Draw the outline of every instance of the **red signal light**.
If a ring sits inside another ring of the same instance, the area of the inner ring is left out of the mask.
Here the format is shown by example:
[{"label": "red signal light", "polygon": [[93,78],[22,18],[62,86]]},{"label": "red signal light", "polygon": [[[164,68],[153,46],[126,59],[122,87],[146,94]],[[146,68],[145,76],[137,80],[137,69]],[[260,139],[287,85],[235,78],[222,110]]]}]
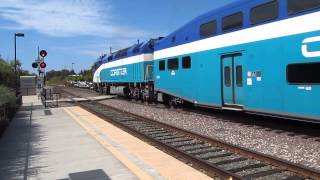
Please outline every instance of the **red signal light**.
[{"label": "red signal light", "polygon": [[47,56],[47,52],[45,50],[41,50],[40,53],[41,58],[42,57],[46,57]]},{"label": "red signal light", "polygon": [[41,69],[42,68],[46,68],[46,64],[47,63],[43,62],[41,63],[40,64]]}]

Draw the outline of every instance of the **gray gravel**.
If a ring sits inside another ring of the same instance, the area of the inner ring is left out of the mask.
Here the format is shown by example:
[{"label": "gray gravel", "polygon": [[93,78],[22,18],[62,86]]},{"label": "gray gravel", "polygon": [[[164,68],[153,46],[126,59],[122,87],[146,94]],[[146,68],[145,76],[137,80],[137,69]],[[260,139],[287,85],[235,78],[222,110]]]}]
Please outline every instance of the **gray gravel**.
[{"label": "gray gravel", "polygon": [[257,151],[266,154],[274,156],[296,163],[302,164],[320,170],[320,142],[315,141],[312,139],[304,139],[298,136],[291,137],[285,134],[278,134],[272,131],[266,131],[266,130],[253,127],[243,126],[239,123],[224,121],[218,117],[202,115],[190,112],[178,112],[175,110],[154,107],[130,102],[125,100],[115,99],[111,99],[109,100],[101,101],[101,103],[133,113],[153,119],[162,122],[182,128],[218,139],[222,140],[229,143]]},{"label": "gray gravel", "polygon": [[77,96],[86,98],[89,97],[93,97],[101,95],[101,94],[98,93],[94,91],[91,91],[87,89],[75,88],[70,87],[61,88],[63,89],[63,90],[71,93]]}]

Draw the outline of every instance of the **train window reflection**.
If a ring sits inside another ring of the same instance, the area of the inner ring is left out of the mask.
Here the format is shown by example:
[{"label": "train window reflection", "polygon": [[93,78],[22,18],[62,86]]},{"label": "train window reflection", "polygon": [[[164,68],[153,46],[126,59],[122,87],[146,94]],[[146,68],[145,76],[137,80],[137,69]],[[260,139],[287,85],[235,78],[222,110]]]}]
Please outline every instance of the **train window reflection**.
[{"label": "train window reflection", "polygon": [[230,72],[231,74],[230,69],[230,67],[228,66],[229,67],[225,67],[224,70],[225,86],[230,87],[231,85],[231,77]]},{"label": "train window reflection", "polygon": [[316,62],[318,63],[311,63],[295,64],[291,64],[287,66],[287,79],[288,83],[293,84],[320,84],[320,70],[319,72],[320,66],[320,62]]},{"label": "train window reflection", "polygon": [[239,12],[225,17],[223,18],[222,27],[223,31],[233,30],[234,29],[241,28],[243,25],[243,13],[241,12]]},{"label": "train window reflection", "polygon": [[316,9],[316,8],[320,8],[320,0],[287,0],[288,8],[288,14],[291,15],[292,15],[309,10]]},{"label": "train window reflection", "polygon": [[279,8],[278,1],[272,1],[255,7],[251,9],[251,11],[250,20],[252,24],[256,24],[260,23],[277,18],[279,13],[278,14]]},{"label": "train window reflection", "polygon": [[160,61],[159,62],[159,71],[164,71],[165,69],[165,62],[166,61],[162,60]]},{"label": "train window reflection", "polygon": [[178,58],[172,58],[174,59],[169,59],[168,62],[168,69],[171,70],[177,70],[179,66],[179,62]]},{"label": "train window reflection", "polygon": [[205,23],[200,26],[200,37],[203,38],[214,35],[215,33],[216,35],[217,27],[217,23],[214,19],[214,21],[212,21]]},{"label": "train window reflection", "polygon": [[191,67],[191,57],[189,56],[185,57],[183,57],[182,60],[182,65],[183,69],[190,69]]}]

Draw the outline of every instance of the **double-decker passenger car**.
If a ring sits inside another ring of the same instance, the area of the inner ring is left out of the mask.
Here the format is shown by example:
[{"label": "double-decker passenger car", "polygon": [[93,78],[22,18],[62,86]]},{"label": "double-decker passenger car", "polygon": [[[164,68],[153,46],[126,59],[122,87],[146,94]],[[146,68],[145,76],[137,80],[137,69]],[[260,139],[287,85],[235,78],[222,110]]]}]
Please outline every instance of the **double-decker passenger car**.
[{"label": "double-decker passenger car", "polygon": [[320,0],[242,0],[212,11],[197,18],[160,41],[156,43],[154,55],[155,83],[155,91],[163,94],[164,100],[170,102],[188,101],[198,105],[213,107],[224,109],[241,110],[252,113],[257,113],[287,117],[305,120],[320,120],[320,26]]}]

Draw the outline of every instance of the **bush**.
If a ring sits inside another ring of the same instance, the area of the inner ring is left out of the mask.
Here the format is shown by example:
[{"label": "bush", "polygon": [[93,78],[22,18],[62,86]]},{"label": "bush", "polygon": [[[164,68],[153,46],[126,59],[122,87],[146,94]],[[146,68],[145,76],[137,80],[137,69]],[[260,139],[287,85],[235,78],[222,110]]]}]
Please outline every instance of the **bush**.
[{"label": "bush", "polygon": [[0,59],[0,84],[4,85],[8,87],[14,87],[15,85],[15,76],[14,71],[10,65],[11,64],[6,63],[4,60]]},{"label": "bush", "polygon": [[10,91],[10,89],[2,85],[0,85],[0,105],[2,105],[7,104],[8,106],[9,117],[12,117],[14,114],[16,107],[16,102],[15,91]]}]

